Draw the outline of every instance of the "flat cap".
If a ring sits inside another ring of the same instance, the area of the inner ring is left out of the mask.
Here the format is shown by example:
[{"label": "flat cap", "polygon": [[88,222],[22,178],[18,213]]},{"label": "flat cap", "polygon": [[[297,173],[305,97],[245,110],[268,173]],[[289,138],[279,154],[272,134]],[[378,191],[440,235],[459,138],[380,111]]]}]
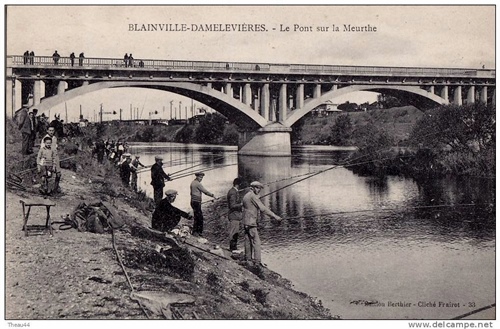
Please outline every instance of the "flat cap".
[{"label": "flat cap", "polygon": [[250,186],[253,187],[259,187],[263,188],[264,187],[262,183],[261,185],[261,183],[257,181],[254,181],[250,183]]},{"label": "flat cap", "polygon": [[206,175],[202,172],[199,172],[195,173],[195,176],[202,176]]},{"label": "flat cap", "polygon": [[177,195],[178,193],[176,190],[172,189],[168,189],[165,193],[165,195]]},{"label": "flat cap", "polygon": [[163,157],[158,155],[156,157],[155,155],[155,160],[163,160]]}]

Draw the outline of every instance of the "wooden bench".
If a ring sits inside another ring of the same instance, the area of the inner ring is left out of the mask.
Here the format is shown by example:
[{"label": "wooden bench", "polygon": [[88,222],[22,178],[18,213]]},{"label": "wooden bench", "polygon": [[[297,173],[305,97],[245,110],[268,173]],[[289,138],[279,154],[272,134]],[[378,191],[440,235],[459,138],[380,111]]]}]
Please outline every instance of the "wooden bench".
[{"label": "wooden bench", "polygon": [[[25,236],[28,236],[28,230],[38,230],[41,228],[48,229],[51,236],[53,235],[52,222],[50,215],[50,207],[55,206],[55,203],[47,199],[33,199],[27,200],[21,199],[20,202],[22,204],[23,216],[23,229],[25,233]],[[31,209],[31,207],[46,207],[46,213],[47,213],[45,226],[37,225],[27,225]]]}]

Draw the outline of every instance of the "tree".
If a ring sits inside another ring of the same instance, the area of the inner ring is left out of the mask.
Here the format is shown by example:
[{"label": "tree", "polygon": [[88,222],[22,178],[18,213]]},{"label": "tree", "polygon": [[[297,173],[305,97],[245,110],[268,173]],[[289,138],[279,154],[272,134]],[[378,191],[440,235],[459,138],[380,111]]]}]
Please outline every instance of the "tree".
[{"label": "tree", "polygon": [[379,94],[377,97],[378,104],[382,104],[383,108],[387,108],[400,107],[408,105],[409,104],[395,97],[383,94]]},{"label": "tree", "polygon": [[343,114],[338,116],[332,126],[331,131],[329,138],[330,144],[340,146],[344,146],[349,145],[351,140],[353,129],[353,125],[349,115],[347,114]]},{"label": "tree", "polygon": [[227,145],[238,145],[239,139],[239,134],[237,129],[235,125],[229,125],[225,131],[223,137],[222,142]]},{"label": "tree", "polygon": [[338,109],[345,112],[350,112],[357,111],[358,109],[358,104],[356,103],[351,103],[348,101],[345,102],[345,103],[338,105]]},{"label": "tree", "polygon": [[495,115],[494,108],[490,105],[486,105],[479,103],[462,106],[452,105],[443,106],[427,111],[422,119],[418,121],[410,135],[410,143],[415,146],[422,146],[441,149],[448,148],[453,151],[457,151],[478,152],[495,146],[495,140],[496,136],[495,129]]},{"label": "tree", "polygon": [[199,125],[196,130],[195,135],[195,139],[197,143],[216,143],[220,142],[224,133],[225,128],[226,124],[226,118],[218,113],[214,113],[212,114],[206,114],[201,120]]}]

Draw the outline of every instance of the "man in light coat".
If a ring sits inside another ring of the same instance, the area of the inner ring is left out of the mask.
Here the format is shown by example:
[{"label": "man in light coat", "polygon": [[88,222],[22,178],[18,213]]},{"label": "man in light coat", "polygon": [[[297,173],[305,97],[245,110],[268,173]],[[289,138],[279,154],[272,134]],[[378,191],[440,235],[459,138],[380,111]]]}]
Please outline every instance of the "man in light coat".
[{"label": "man in light coat", "polygon": [[245,258],[247,262],[253,261],[254,265],[265,266],[261,260],[261,243],[257,228],[257,222],[260,217],[260,213],[263,212],[267,215],[281,222],[282,218],[271,211],[263,204],[258,196],[263,187],[262,183],[255,181],[250,184],[250,191],[244,196],[242,201],[243,215],[243,224],[245,236]]}]

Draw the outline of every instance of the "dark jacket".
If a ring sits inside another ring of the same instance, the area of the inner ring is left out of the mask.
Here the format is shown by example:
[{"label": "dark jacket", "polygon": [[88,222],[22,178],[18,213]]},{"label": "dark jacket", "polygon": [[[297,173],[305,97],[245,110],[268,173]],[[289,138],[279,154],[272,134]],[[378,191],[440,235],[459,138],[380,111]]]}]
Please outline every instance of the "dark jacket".
[{"label": "dark jacket", "polygon": [[156,208],[152,216],[152,228],[159,231],[166,232],[172,230],[180,221],[181,217],[189,218],[189,214],[175,207],[169,202],[168,198],[163,198],[160,202]]},{"label": "dark jacket", "polygon": [[155,188],[161,188],[165,186],[165,182],[164,184],[165,179],[170,180],[170,177],[166,174],[161,166],[157,163],[155,163],[151,168],[151,180],[152,178],[151,185]]},{"label": "dark jacket", "polygon": [[131,172],[130,164],[126,161],[124,161],[120,166],[120,176],[122,180],[122,182],[126,185],[130,184],[129,183]]},{"label": "dark jacket", "polygon": [[32,132],[32,126],[31,121],[28,114],[28,110],[26,108],[22,108],[15,113],[16,122],[21,133],[26,134],[31,134]]},{"label": "dark jacket", "polygon": [[242,201],[239,193],[238,190],[233,187],[228,191],[227,195],[228,209],[229,207],[228,219],[231,220],[241,220],[242,218]]}]

